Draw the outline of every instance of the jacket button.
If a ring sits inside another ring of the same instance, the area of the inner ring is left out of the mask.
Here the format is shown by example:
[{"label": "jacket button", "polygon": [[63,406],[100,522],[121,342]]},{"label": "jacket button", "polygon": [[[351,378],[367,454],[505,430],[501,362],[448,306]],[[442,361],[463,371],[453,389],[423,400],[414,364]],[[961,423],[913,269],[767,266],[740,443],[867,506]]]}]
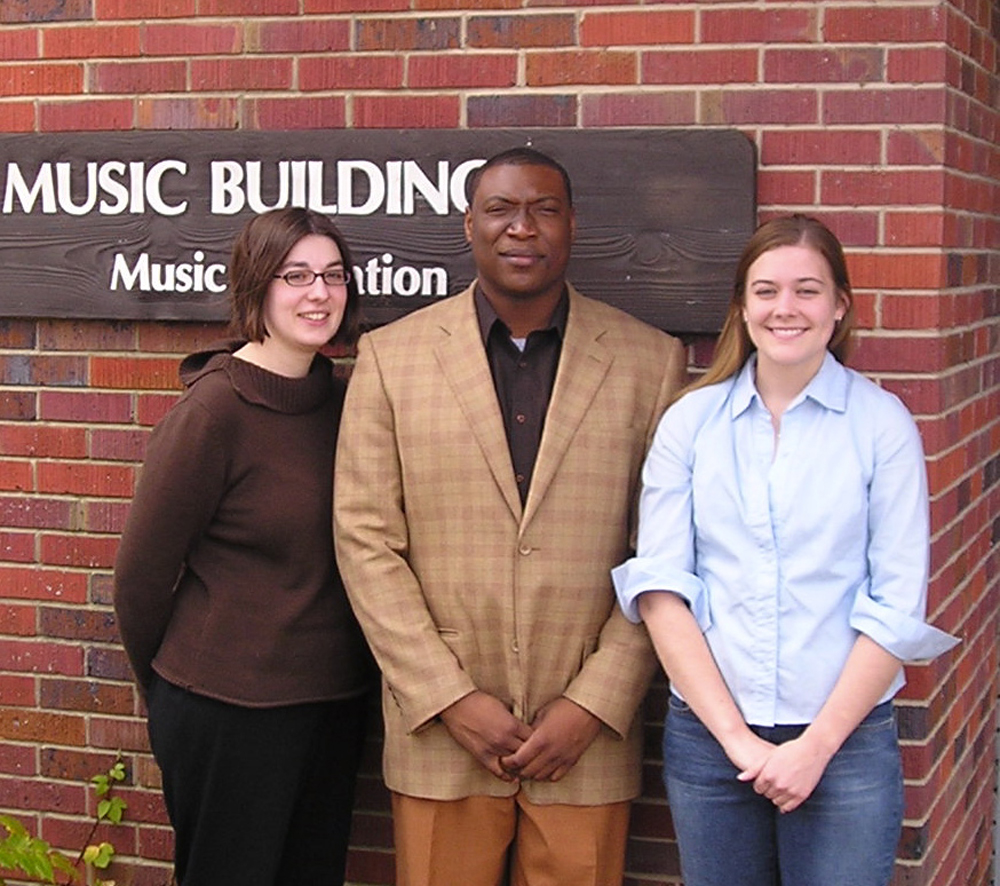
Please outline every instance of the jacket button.
[{"label": "jacket button", "polygon": [[527,555],[531,553],[532,549],[529,545],[521,545],[517,551],[522,555]]},{"label": "jacket button", "polygon": [[515,637],[511,642],[511,649],[515,654],[519,653],[519,646],[518,641]]}]

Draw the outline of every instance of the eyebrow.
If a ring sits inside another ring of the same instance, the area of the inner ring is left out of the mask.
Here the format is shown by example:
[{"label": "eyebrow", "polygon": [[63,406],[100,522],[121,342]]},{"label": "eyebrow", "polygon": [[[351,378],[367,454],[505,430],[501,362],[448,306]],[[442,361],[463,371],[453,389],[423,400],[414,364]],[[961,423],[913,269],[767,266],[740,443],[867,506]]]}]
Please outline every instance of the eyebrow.
[{"label": "eyebrow", "polygon": [[[797,278],[794,282],[799,284],[809,282],[817,283],[821,285],[825,282],[821,278],[807,277],[800,278]],[[758,285],[762,284],[771,285],[776,285],[775,281],[765,278],[763,279],[756,279],[751,281],[749,285]]]}]

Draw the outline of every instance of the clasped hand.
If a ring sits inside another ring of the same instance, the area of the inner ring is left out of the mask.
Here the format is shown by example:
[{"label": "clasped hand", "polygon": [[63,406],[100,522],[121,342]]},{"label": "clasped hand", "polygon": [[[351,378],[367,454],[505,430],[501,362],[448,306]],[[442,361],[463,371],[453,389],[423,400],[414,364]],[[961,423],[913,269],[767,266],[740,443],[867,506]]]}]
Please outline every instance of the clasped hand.
[{"label": "clasped hand", "polygon": [[829,757],[823,754],[803,736],[776,746],[750,733],[754,740],[744,744],[741,750],[729,758],[741,770],[737,779],[746,782],[752,782],[754,790],[759,794],[766,797],[783,813],[791,812],[808,799],[818,783],[829,761]]},{"label": "clasped hand", "polygon": [[516,718],[497,698],[481,691],[475,691],[464,697],[441,713],[441,718],[452,737],[496,777],[508,782],[525,779],[558,781],[569,771],[600,731],[600,721],[582,707],[563,697],[552,700],[540,710],[530,725]]}]

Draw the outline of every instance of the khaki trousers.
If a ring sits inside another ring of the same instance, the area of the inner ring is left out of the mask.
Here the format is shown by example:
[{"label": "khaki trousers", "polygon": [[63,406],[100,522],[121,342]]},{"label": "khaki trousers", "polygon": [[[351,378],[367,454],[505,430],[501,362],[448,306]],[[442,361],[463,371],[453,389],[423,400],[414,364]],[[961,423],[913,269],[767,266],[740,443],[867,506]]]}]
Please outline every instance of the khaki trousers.
[{"label": "khaki trousers", "polygon": [[521,793],[509,798],[476,796],[454,801],[429,800],[392,793],[396,855],[396,886],[502,886],[509,863],[510,886],[618,886],[622,883],[630,801],[595,806],[538,805],[528,802]]}]

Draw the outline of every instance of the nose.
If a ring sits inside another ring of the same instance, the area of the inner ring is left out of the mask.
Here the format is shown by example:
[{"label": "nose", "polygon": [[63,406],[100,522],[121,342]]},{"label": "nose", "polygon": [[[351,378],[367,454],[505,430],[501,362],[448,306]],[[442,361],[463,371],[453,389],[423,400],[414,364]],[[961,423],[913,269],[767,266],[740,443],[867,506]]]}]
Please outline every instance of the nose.
[{"label": "nose", "polygon": [[520,237],[529,237],[535,235],[536,229],[533,217],[527,207],[519,207],[511,218],[507,229],[509,234]]},{"label": "nose", "polygon": [[789,287],[780,287],[776,296],[774,308],[775,312],[780,313],[792,313],[795,308],[795,293],[793,289]]},{"label": "nose", "polygon": [[328,288],[321,275],[317,275],[307,289],[306,296],[314,300],[322,300],[328,297]]}]

